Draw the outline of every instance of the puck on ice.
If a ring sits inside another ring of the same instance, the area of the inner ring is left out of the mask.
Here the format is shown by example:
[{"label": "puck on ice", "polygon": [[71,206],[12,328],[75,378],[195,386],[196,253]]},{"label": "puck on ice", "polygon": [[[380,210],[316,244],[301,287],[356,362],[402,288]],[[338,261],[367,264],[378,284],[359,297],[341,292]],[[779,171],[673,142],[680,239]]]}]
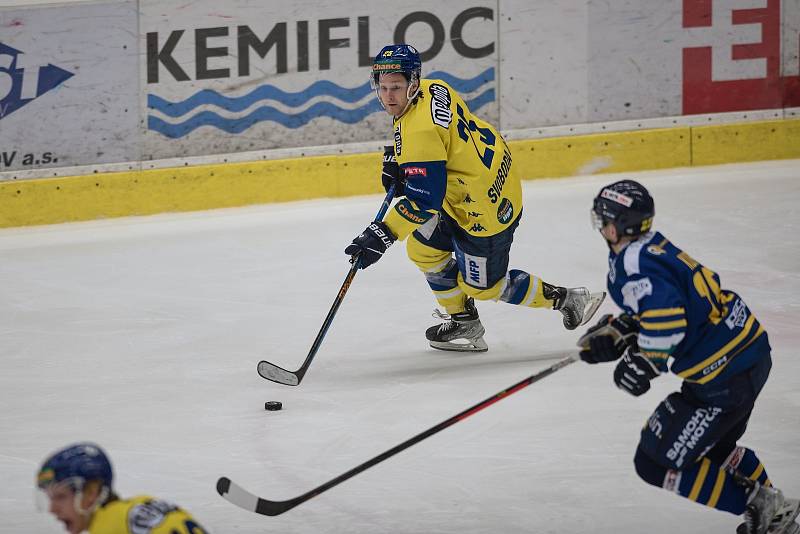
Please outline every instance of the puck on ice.
[{"label": "puck on ice", "polygon": [[265,401],[264,409],[268,411],[277,411],[282,409],[282,403],[279,401],[267,401],[266,403]]}]

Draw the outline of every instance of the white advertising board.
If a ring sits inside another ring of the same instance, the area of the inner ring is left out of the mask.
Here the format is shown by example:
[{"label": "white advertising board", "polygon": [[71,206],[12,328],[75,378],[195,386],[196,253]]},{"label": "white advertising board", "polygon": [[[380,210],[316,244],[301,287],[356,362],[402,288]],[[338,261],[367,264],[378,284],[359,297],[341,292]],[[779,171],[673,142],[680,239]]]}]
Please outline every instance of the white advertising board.
[{"label": "white advertising board", "polygon": [[413,1],[297,0],[286,2],[193,0],[110,0],[0,9],[0,171],[132,162],[381,141],[390,138],[390,118],[381,108],[368,82],[372,57],[386,44],[406,41],[422,53],[424,76],[446,79],[466,99],[474,112],[506,131],[660,118],[800,107],[800,0],[537,0]]},{"label": "white advertising board", "polygon": [[114,1],[0,10],[0,164],[0,171],[69,166],[137,160],[139,156],[139,125],[137,11],[135,1]]},{"label": "white advertising board", "polygon": [[496,1],[444,2],[411,1],[401,3],[383,0],[370,2],[298,0],[288,3],[266,3],[250,0],[180,2],[157,0],[141,0],[143,55],[142,83],[146,120],[143,159],[225,153],[287,147],[326,145],[389,138],[391,129],[390,118],[381,108],[368,82],[372,58],[384,45],[400,42],[413,43],[422,55],[424,76],[446,79],[484,117],[497,122],[496,60],[497,56]]},{"label": "white advertising board", "polygon": [[566,0],[555,2],[516,0],[500,0],[500,93],[502,129],[511,129],[741,111],[800,107],[799,53],[800,0]]}]

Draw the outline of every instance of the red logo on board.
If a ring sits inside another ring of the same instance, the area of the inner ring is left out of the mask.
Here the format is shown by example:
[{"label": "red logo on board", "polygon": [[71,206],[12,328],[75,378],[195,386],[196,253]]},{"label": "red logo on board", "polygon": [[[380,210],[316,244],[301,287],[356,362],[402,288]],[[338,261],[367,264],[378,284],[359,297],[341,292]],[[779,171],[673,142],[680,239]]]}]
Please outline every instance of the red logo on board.
[{"label": "red logo on board", "polygon": [[[751,0],[752,7],[731,8],[710,0],[683,0],[683,28],[692,30],[692,39],[703,45],[684,48],[682,52],[683,86],[683,114],[695,114],[795,107],[800,105],[800,38],[781,40],[781,0],[763,0]],[[784,13],[786,21],[794,15]],[[787,1],[787,9],[793,9]]]}]

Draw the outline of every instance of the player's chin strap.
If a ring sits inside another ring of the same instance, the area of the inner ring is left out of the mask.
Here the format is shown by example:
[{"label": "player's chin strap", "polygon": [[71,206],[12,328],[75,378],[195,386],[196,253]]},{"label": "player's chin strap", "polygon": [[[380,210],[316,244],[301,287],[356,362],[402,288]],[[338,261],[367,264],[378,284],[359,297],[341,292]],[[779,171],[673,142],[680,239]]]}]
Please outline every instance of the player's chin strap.
[{"label": "player's chin strap", "polygon": [[[394,116],[395,120],[403,116],[419,95],[421,86],[420,79],[416,73],[412,73],[409,81],[409,85],[407,89],[407,102],[404,108],[398,115]],[[386,108],[380,97],[380,88],[376,83],[375,88],[376,96],[382,108],[385,110]],[[416,86],[412,93],[412,87]]]},{"label": "player's chin strap", "polygon": [[[419,95],[421,86],[419,78],[416,74],[412,74],[407,91],[407,102],[405,106],[399,115],[395,116],[395,119],[398,119],[403,116]],[[412,94],[412,87],[416,86]]]},{"label": "player's chin strap", "polygon": [[83,489],[75,492],[74,497],[74,509],[80,514],[86,516],[90,516],[101,506],[106,502],[110,494],[109,488],[103,485],[97,498],[94,501],[92,505],[85,509],[81,506],[81,502],[83,499]]}]

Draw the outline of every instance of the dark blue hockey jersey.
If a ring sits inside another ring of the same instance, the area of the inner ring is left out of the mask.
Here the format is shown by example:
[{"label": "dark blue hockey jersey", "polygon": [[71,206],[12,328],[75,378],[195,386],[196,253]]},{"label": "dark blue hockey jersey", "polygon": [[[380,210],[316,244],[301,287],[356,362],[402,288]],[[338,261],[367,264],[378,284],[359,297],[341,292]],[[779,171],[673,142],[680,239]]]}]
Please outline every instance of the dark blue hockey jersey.
[{"label": "dark blue hockey jersey", "polygon": [[766,332],[741,298],[734,292],[721,288],[718,275],[689,256],[671,243],[660,233],[651,231],[630,244],[617,255],[611,252],[609,258],[608,290],[616,304],[638,321],[640,328],[638,341],[641,352],[664,373],[671,358],[669,370],[688,381],[703,384],[724,379],[752,367],[756,361],[770,350]]}]

